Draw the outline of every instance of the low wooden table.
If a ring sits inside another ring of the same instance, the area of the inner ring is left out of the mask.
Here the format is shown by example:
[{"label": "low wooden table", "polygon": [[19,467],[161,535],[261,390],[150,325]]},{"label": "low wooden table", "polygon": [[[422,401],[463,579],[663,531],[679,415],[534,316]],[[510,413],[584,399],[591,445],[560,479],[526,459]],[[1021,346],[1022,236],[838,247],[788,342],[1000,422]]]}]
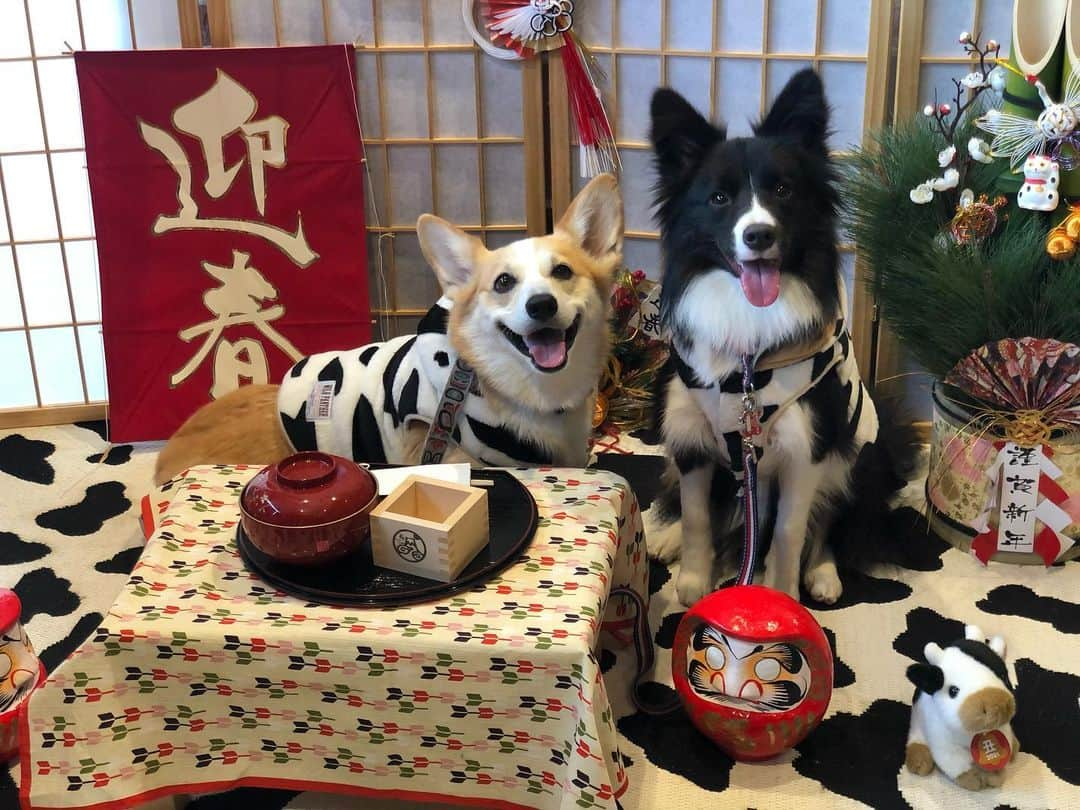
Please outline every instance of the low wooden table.
[{"label": "low wooden table", "polygon": [[607,472],[548,469],[515,472],[537,499],[540,528],[521,561],[484,586],[441,601],[393,610],[342,609],[310,604],[279,593],[246,570],[234,545],[238,494],[255,467],[194,467],[162,496],[168,503],[155,534],[104,622],[31,698],[23,718],[21,790],[24,808],[119,808],[175,793],[205,793],[247,785],[397,797],[496,807],[609,808],[627,786],[611,710],[595,654],[602,629],[630,626],[633,608],[607,596],[613,587],[629,586],[647,599],[645,547],[637,501],[623,480]]}]

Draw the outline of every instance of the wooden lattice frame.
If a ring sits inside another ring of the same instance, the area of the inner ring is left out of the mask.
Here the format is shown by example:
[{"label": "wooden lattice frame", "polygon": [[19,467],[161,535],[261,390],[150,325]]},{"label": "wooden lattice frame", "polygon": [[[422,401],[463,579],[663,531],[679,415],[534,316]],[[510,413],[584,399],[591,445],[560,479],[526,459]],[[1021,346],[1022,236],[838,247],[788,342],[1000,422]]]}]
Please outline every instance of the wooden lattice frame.
[{"label": "wooden lattice frame", "polygon": [[[424,314],[425,309],[398,306],[398,277],[394,251],[383,248],[383,239],[404,233],[416,233],[412,224],[395,224],[389,146],[426,146],[428,150],[431,200],[439,200],[436,148],[441,145],[474,145],[477,153],[479,209],[480,221],[475,223],[457,223],[486,239],[488,234],[498,232],[523,232],[533,236],[543,233],[546,227],[546,176],[544,169],[543,92],[541,66],[535,60],[522,63],[522,136],[488,136],[483,134],[483,102],[481,84],[483,53],[472,44],[441,44],[433,42],[432,10],[429,0],[418,0],[415,4],[420,12],[421,42],[416,44],[384,43],[381,25],[383,0],[362,0],[370,7],[374,42],[355,45],[358,51],[374,55],[378,93],[378,117],[381,128],[386,126],[387,101],[384,81],[384,57],[388,54],[424,54],[428,133],[423,137],[387,137],[383,131],[375,135],[365,130],[364,140],[371,154],[381,161],[384,180],[381,198],[374,201],[382,224],[368,223],[368,232],[375,236],[372,250],[381,250],[385,259],[386,287],[378,290],[372,311],[376,324],[389,321],[385,330],[394,335]],[[463,53],[472,55],[477,134],[473,136],[438,136],[435,132],[432,59],[438,53]],[[520,145],[524,151],[525,222],[488,224],[484,182],[486,145]],[[233,45],[233,28],[227,0],[210,0],[210,32],[215,47]],[[275,42],[282,46],[282,10],[280,0],[271,0]],[[324,42],[331,42],[331,20],[328,0],[320,0]],[[377,306],[379,300],[387,301],[387,306]]]},{"label": "wooden lattice frame", "polygon": [[[470,44],[433,44],[429,0],[417,2],[421,12],[422,43],[409,45],[382,43],[379,7],[390,0],[363,0],[370,4],[375,40],[360,49],[375,56],[381,122],[386,120],[382,58],[389,53],[423,53],[428,83],[428,134],[420,138],[366,137],[366,141],[379,154],[387,181],[382,200],[376,201],[384,224],[370,228],[378,240],[413,230],[408,225],[394,225],[388,145],[427,146],[431,160],[432,200],[437,200],[435,150],[440,144],[475,145],[482,179],[485,144],[520,144],[524,150],[525,223],[488,224],[482,181],[479,185],[481,222],[466,224],[483,235],[514,230],[538,235],[566,208],[572,195],[570,126],[561,63],[556,59],[521,63],[523,124],[521,137],[484,136],[479,82],[481,60],[486,58]],[[662,79],[666,77],[667,57],[689,56],[710,58],[710,105],[715,103],[716,60],[726,58],[761,59],[763,108],[769,62],[788,60],[807,61],[816,67],[825,62],[857,61],[866,63],[866,92],[863,121],[865,129],[879,126],[889,119],[889,45],[893,0],[871,0],[868,51],[866,55],[821,54],[823,0],[818,0],[814,54],[769,53],[769,0],[763,0],[762,53],[721,52],[714,26],[712,51],[680,51],[665,48],[671,0],[661,0],[661,48],[596,48],[599,53],[659,55]],[[435,136],[431,89],[432,54],[454,52],[472,52],[476,93],[477,136],[473,137]],[[176,0],[182,45],[189,47],[233,45],[234,40],[229,0],[206,0],[202,11],[198,0]],[[0,412],[0,427],[99,418],[105,414],[105,402]],[[888,357],[886,346],[874,339],[874,307],[865,295],[856,294],[853,309],[856,353],[864,370]],[[392,321],[391,332],[422,314],[422,310],[399,307],[393,251],[388,251],[386,266],[389,306],[373,308],[373,316]],[[903,25],[921,24],[916,11],[926,0],[904,0],[901,18],[900,76],[904,75]],[[276,41],[281,44],[282,10],[279,0],[271,0]],[[324,40],[330,41],[330,0],[321,0]],[[136,47],[134,0],[127,1],[132,47]],[[620,149],[644,149],[645,143],[619,140]],[[629,232],[630,238],[655,238],[655,232]],[[548,133],[544,131],[545,80],[548,100]],[[613,32],[617,28],[618,0],[612,4]],[[861,290],[862,266],[856,262],[856,287]],[[713,18],[717,19],[719,0],[712,0]],[[897,110],[902,90],[898,82],[896,92]],[[29,335],[24,308],[22,329]],[[82,23],[80,0],[74,0],[80,17]],[[982,0],[975,0],[977,18]]]},{"label": "wooden lattice frame", "polygon": [[[712,45],[709,51],[667,48],[672,0],[661,0],[659,48],[624,47],[614,42],[619,28],[620,0],[611,0],[612,45],[588,45],[596,55],[609,55],[613,61],[608,80],[611,85],[609,116],[617,131],[619,73],[615,61],[621,56],[654,56],[660,59],[660,83],[667,84],[667,67],[669,58],[690,57],[709,60],[709,116],[716,118],[716,93],[717,61],[726,59],[758,60],[761,69],[759,113],[765,112],[769,63],[788,61],[807,62],[817,69],[826,63],[858,63],[866,65],[866,89],[863,113],[863,131],[875,129],[886,123],[889,109],[887,88],[888,82],[892,8],[893,0],[870,0],[868,37],[866,55],[822,53],[824,0],[816,0],[816,22],[813,53],[771,52],[769,46],[770,0],[762,0],[762,18],[761,51],[721,50],[719,46],[719,0],[712,0]],[[548,67],[552,141],[551,160],[552,167],[551,184],[553,214],[557,217],[571,201],[573,185],[572,148],[574,143],[566,98],[566,81],[560,60],[551,59]],[[856,356],[864,375],[869,378],[872,363],[875,327],[874,307],[864,292],[865,269],[857,259],[855,266],[855,295],[852,304],[852,326]],[[620,138],[616,130],[616,141],[620,150],[645,150],[650,147],[645,142]],[[657,231],[627,230],[628,239],[658,239]],[[843,243],[841,249],[850,253],[854,247]]]},{"label": "wooden lattice frame", "polygon": [[[53,155],[84,152],[83,147],[67,148],[52,148],[49,141],[39,65],[43,62],[70,58],[70,54],[45,55],[37,52],[29,0],[22,0],[27,22],[29,57],[18,57],[1,61],[30,61],[34,76],[43,142],[43,149],[4,153],[4,157],[36,155],[44,155],[48,170],[50,190],[57,234],[56,239],[16,240],[12,226],[11,203],[0,162],[0,197],[3,201],[10,242],[2,248],[11,252],[23,323],[18,327],[0,327],[0,332],[24,331],[37,406],[27,409],[0,410],[0,429],[17,426],[52,424],[102,418],[108,406],[101,402],[90,402],[79,327],[100,326],[100,320],[80,321],[77,317],[67,247],[68,243],[93,240],[94,236],[67,236],[63,232],[53,159]],[[71,317],[68,321],[29,326],[17,247],[34,244],[58,244],[62,264],[66,295]],[[30,331],[48,329],[71,326],[74,339],[84,404],[43,407],[40,382]],[[86,46],[82,0],[74,0],[80,40],[70,45],[82,48]],[[133,50],[138,48],[133,0],[126,0],[127,18]]]}]

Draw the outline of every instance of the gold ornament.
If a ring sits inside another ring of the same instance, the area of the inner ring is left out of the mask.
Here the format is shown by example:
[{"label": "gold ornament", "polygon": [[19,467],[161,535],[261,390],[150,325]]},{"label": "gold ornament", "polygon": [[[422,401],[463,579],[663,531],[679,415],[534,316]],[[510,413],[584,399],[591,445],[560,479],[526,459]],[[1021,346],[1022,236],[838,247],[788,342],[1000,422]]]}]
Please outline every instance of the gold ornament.
[{"label": "gold ornament", "polygon": [[950,231],[957,244],[964,245],[978,243],[989,237],[997,227],[998,221],[997,211],[1007,204],[1006,197],[999,195],[991,203],[985,193],[976,200],[970,191],[965,191],[956,212],[950,224]]},{"label": "gold ornament", "polygon": [[1050,231],[1046,240],[1046,251],[1051,258],[1058,261],[1070,260],[1077,252],[1077,243],[1080,239],[1080,203],[1071,207],[1070,211],[1064,220]]},{"label": "gold ornament", "polygon": [[603,424],[607,417],[609,405],[607,395],[603,392],[598,392],[594,405],[594,411],[592,421],[592,428],[596,430]]},{"label": "gold ornament", "polygon": [[1053,259],[1057,261],[1065,261],[1070,259],[1076,254],[1076,241],[1068,236],[1063,227],[1059,226],[1051,230],[1047,237],[1046,244],[1046,252]]}]

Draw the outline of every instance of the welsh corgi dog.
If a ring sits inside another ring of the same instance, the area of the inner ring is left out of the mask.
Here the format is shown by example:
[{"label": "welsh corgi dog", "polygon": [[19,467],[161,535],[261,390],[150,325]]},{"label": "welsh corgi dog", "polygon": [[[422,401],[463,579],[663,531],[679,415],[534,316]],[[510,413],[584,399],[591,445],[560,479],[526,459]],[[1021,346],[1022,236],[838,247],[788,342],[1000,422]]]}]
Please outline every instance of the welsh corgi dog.
[{"label": "welsh corgi dog", "polygon": [[597,176],[581,190],[549,235],[524,239],[491,251],[476,237],[433,215],[421,215],[416,228],[423,252],[445,294],[420,322],[417,333],[344,351],[325,352],[302,359],[288,371],[280,385],[248,385],[202,407],[179,428],[159,454],[154,478],[159,485],[194,465],[228,463],[268,465],[300,450],[321,450],[362,462],[413,464],[420,462],[428,430],[450,376],[460,372],[474,375],[449,441],[452,449],[443,459],[487,466],[586,466],[597,383],[610,351],[610,294],[622,253],[623,207],[616,179],[610,174]]}]

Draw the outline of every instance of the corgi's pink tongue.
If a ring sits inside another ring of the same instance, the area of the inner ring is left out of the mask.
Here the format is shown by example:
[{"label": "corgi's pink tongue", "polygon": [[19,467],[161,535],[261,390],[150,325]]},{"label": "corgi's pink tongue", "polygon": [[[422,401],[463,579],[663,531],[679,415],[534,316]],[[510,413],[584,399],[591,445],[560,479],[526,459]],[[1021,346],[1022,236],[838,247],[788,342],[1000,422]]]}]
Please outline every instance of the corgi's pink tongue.
[{"label": "corgi's pink tongue", "polygon": [[757,260],[740,263],[740,273],[739,278],[744,294],[749,302],[756,307],[767,307],[774,303],[779,294],[780,280],[779,263],[774,261]]},{"label": "corgi's pink tongue", "polygon": [[548,369],[557,368],[565,362],[566,356],[565,331],[550,328],[539,330],[523,337],[524,341],[534,362],[538,367]]}]

